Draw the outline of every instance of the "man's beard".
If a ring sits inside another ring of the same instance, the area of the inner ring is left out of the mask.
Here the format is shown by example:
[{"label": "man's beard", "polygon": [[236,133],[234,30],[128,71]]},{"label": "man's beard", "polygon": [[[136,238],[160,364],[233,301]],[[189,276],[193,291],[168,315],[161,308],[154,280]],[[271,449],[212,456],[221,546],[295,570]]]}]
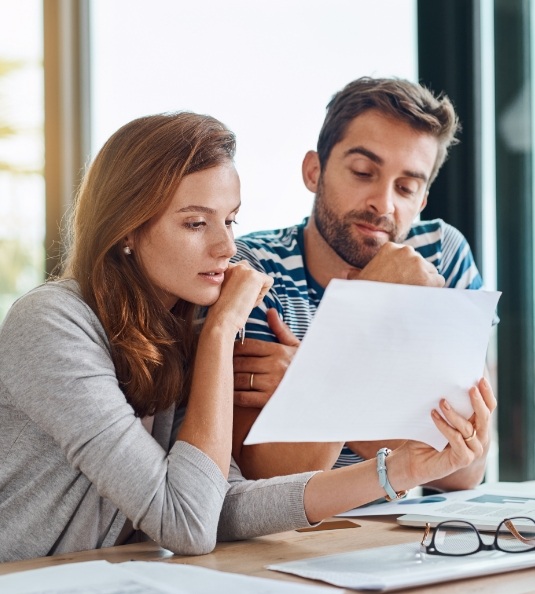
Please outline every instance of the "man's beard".
[{"label": "man's beard", "polygon": [[388,241],[400,243],[405,239],[406,234],[400,234],[397,225],[386,216],[377,216],[367,210],[352,210],[339,218],[332,210],[328,208],[324,200],[323,185],[320,180],[316,196],[312,215],[320,235],[336,254],[351,266],[360,269],[366,266],[386,242],[373,237],[355,237],[353,227],[355,223],[365,223],[381,229],[388,234]]}]

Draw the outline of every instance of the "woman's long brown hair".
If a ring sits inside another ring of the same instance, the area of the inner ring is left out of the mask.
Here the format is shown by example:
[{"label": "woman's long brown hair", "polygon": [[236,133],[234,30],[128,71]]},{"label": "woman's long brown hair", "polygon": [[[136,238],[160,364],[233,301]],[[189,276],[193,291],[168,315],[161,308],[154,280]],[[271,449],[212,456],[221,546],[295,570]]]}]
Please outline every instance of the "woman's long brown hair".
[{"label": "woman's long brown hair", "polygon": [[73,278],[79,283],[82,296],[98,317],[108,337],[120,387],[137,414],[142,417],[168,408],[188,392],[195,342],[193,324],[195,305],[180,300],[171,312],[163,306],[134,252],[130,255],[124,254],[125,236],[134,233],[167,206],[184,176],[233,160],[235,151],[235,137],[223,124],[211,117],[186,112],[141,117],[120,128],[103,146],[85,175],[76,199],[70,233],[70,248],[62,278]]}]

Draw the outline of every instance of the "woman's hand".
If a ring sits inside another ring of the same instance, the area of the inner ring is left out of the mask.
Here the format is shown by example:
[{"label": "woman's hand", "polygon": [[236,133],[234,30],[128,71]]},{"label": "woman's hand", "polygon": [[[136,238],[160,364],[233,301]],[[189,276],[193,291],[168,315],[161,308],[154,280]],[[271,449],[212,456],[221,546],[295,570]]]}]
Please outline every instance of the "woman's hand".
[{"label": "woman's hand", "polygon": [[210,457],[219,467],[224,476],[228,476],[231,456],[233,417],[233,373],[232,358],[235,336],[244,325],[253,307],[261,302],[273,282],[271,277],[256,271],[243,261],[235,265],[230,264],[226,272],[219,298],[209,309],[198,341],[193,375],[186,414],[177,438],[193,445]]},{"label": "woman's hand", "polygon": [[207,316],[207,321],[212,320],[218,323],[229,322],[235,334],[244,326],[252,309],[259,305],[273,284],[273,280],[270,276],[252,269],[245,260],[234,264],[230,263],[225,273],[225,277],[219,298],[209,309]]},{"label": "woman's hand", "polygon": [[[469,392],[474,413],[468,420],[455,411],[444,398],[440,401],[441,415],[437,410],[432,411],[433,420],[440,431],[450,442],[442,452],[438,452],[424,443],[409,441],[397,451],[401,453],[406,447],[407,467],[399,469],[392,459],[391,464],[396,473],[405,473],[414,478],[411,486],[433,482],[433,486],[452,489],[465,489],[472,488],[480,482],[484,472],[486,457],[490,446],[491,416],[496,407],[496,400],[489,382],[483,378]],[[393,477],[391,481],[398,490],[409,487],[397,486]]]},{"label": "woman's hand", "polygon": [[[480,480],[484,471],[485,457],[489,447],[491,415],[497,405],[489,383],[483,378],[469,392],[474,411],[473,415],[468,419],[459,414],[443,399],[440,403],[441,415],[437,410],[432,413],[434,423],[450,443],[440,452],[426,444],[410,440],[391,452],[386,461],[389,482],[396,492],[407,490],[432,481],[454,479],[459,483]],[[378,481],[375,458],[342,468],[315,474],[309,481],[305,490],[305,511],[310,522],[316,522],[328,517],[367,503],[385,495]],[[477,482],[469,486],[460,487],[449,486],[454,489],[473,488]]]}]

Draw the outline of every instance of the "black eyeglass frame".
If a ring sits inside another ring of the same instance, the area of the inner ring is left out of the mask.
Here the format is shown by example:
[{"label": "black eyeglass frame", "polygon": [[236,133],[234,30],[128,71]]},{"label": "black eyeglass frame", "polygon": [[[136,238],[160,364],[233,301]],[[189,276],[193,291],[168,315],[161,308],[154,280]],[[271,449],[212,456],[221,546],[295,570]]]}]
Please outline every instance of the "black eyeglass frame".
[{"label": "black eyeglass frame", "polygon": [[[433,529],[430,523],[426,523],[425,531],[420,546],[421,551],[431,555],[452,556],[468,556],[483,551],[497,550],[509,553],[522,553],[535,550],[535,518],[517,516],[519,517],[505,518],[498,526],[494,535],[494,541],[489,544],[485,544],[482,539],[480,532],[473,523],[463,520],[448,520],[438,523]],[[443,526],[450,524],[463,524],[472,529],[475,533],[479,542],[479,546],[476,550],[466,553],[453,553],[443,552],[437,549],[435,545],[435,539],[438,529]],[[512,550],[501,548],[498,544],[500,532],[505,532],[502,529],[505,525],[506,531],[510,533],[521,542],[525,544],[531,544],[531,546],[521,550]],[[529,520],[533,522],[534,530],[534,537],[529,539],[526,538],[520,534],[514,525],[513,520]],[[427,546],[425,542],[432,530],[434,530],[431,541]]]}]

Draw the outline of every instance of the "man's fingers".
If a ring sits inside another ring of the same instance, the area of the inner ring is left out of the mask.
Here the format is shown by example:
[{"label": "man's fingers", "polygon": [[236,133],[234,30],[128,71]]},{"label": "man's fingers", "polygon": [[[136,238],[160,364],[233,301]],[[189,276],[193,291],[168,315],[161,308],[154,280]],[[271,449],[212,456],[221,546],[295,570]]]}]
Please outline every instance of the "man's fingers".
[{"label": "man's fingers", "polygon": [[268,325],[275,335],[280,344],[288,346],[299,346],[300,342],[290,329],[280,318],[276,309],[274,308],[267,309],[267,317]]},{"label": "man's fingers", "polygon": [[443,288],[445,285],[445,278],[441,275],[435,269],[431,271],[430,270],[429,278],[431,279],[429,283],[429,286],[431,286],[439,288]]},{"label": "man's fingers", "polygon": [[347,280],[358,280],[361,274],[362,270],[357,268],[354,268],[350,269],[347,275]]},{"label": "man's fingers", "polygon": [[[254,383],[255,376],[254,372],[234,372],[234,389],[241,391],[250,391],[255,388]],[[258,383],[259,374],[256,377]],[[253,385],[251,388],[251,383]]]},{"label": "man's fingers", "polygon": [[235,359],[240,356],[245,357],[263,357],[272,355],[274,351],[274,346],[276,343],[256,339],[248,338],[246,334],[243,345],[239,340],[234,343]]},{"label": "man's fingers", "polygon": [[262,392],[256,391],[244,391],[234,390],[234,404],[246,408],[263,408],[269,399],[268,395]]}]

